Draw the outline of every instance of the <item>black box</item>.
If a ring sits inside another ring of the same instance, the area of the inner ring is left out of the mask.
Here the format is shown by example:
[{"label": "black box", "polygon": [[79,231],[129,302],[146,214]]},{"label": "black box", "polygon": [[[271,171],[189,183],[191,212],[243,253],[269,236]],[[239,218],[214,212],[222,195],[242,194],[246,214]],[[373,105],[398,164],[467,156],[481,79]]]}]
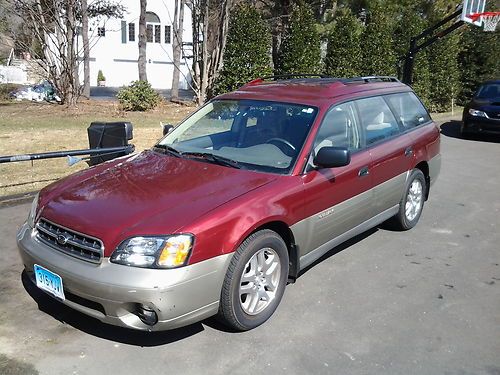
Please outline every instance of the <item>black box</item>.
[{"label": "black box", "polygon": [[[89,145],[91,149],[115,147],[122,147],[128,145],[128,141],[133,139],[133,125],[129,122],[92,122],[86,131],[88,131]],[[94,165],[128,154],[124,151],[122,152],[108,153],[101,155],[93,156],[90,158],[89,165]]]}]

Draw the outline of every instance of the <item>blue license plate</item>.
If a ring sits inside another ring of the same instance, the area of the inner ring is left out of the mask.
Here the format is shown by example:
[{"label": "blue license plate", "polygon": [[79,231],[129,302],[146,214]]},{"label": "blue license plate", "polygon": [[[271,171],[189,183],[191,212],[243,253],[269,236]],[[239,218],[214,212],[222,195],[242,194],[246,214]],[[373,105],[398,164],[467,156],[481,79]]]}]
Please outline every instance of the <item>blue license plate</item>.
[{"label": "blue license plate", "polygon": [[48,292],[57,298],[65,301],[62,278],[58,275],[54,273],[39,265],[35,264],[34,267],[35,276],[36,280],[36,284],[39,288]]}]

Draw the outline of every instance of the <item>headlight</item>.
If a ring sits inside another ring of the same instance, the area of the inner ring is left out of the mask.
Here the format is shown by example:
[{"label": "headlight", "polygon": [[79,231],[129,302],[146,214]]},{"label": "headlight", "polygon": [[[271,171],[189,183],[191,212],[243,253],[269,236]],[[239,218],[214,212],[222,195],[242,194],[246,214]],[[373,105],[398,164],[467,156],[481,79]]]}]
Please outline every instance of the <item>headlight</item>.
[{"label": "headlight", "polygon": [[193,242],[193,236],[189,234],[184,234],[180,235],[164,236],[158,237],[154,236],[146,237],[133,237],[121,243],[111,256],[111,262],[126,265],[137,267],[152,268],[176,268],[186,264],[192,248]]},{"label": "headlight", "polygon": [[30,209],[29,215],[27,221],[28,225],[32,228],[36,227],[35,226],[35,223],[38,205],[39,195],[39,193],[38,192],[35,196]]},{"label": "headlight", "polygon": [[473,116],[480,117],[487,117],[486,113],[482,111],[474,109],[469,109],[469,114]]}]

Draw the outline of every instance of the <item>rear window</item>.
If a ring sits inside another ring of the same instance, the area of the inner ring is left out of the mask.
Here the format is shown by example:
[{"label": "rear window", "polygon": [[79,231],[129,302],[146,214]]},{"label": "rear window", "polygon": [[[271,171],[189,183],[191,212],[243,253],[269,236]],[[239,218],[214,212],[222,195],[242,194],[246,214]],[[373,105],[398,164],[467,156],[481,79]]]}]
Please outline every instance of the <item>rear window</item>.
[{"label": "rear window", "polygon": [[427,111],[423,105],[413,92],[406,92],[404,93],[395,94],[384,96],[406,130],[429,122],[431,119]]}]

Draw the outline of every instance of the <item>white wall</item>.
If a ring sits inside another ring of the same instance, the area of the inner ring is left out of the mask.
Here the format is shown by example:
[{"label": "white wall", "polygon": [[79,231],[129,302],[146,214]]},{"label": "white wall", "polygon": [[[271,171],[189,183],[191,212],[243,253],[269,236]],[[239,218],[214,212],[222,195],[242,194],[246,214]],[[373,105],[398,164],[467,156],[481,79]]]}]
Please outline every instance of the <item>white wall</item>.
[{"label": "white wall", "polygon": [[[91,87],[97,85],[97,74],[101,69],[106,79],[106,86],[117,87],[127,85],[132,81],[138,79],[138,37],[140,5],[139,0],[125,0],[121,3],[128,9],[123,19],[113,19],[105,21],[92,20],[89,33],[91,48],[90,55],[91,59],[90,66]],[[166,44],[164,38],[164,28],[167,24],[171,26],[174,12],[174,0],[157,0],[148,2],[147,11],[153,12],[160,18],[161,26],[161,43],[147,43],[146,55],[147,59],[147,72],[148,80],[155,89],[167,89],[171,87],[173,70],[172,55],[172,44]],[[191,11],[186,5],[184,15],[184,25],[183,42],[192,42]],[[181,71],[180,88],[188,89],[183,73],[187,78],[192,61],[181,61]],[[128,23],[135,23],[135,41],[129,41]],[[126,43],[122,43],[121,21],[125,21],[127,25],[126,36]],[[104,37],[97,37],[97,27],[103,27],[107,30]]]}]

